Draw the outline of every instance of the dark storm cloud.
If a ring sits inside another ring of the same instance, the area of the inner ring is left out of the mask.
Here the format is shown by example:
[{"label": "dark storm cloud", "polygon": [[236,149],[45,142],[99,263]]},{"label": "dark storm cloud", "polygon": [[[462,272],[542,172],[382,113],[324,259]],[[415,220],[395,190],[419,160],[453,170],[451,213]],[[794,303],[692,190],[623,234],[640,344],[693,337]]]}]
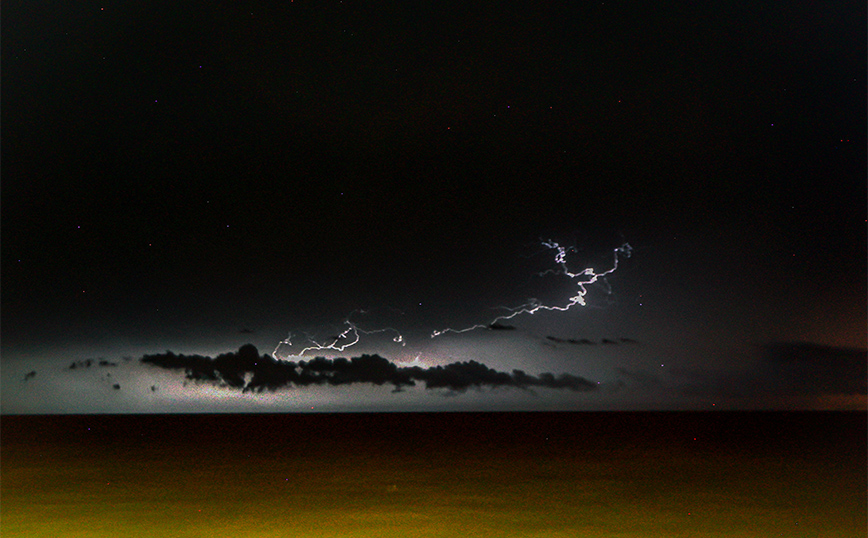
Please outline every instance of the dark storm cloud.
[{"label": "dark storm cloud", "polygon": [[516,326],[502,324],[498,322],[494,322],[488,326],[488,330],[501,331],[511,331],[516,330]]},{"label": "dark storm cloud", "polygon": [[583,391],[596,390],[597,384],[578,376],[546,373],[535,376],[516,369],[511,373],[497,371],[476,361],[457,362],[446,365],[427,368],[417,367],[400,367],[379,355],[364,355],[350,359],[342,358],[329,359],[321,357],[295,362],[278,360],[269,355],[260,355],[253,345],[247,344],[234,353],[226,353],[214,358],[200,356],[177,355],[171,352],[143,357],[140,362],[168,369],[183,369],[187,379],[214,383],[245,391],[275,390],[289,386],[330,385],[334,386],[356,383],[368,383],[377,385],[392,384],[396,392],[420,382],[428,389],[444,389],[459,393],[470,388],[495,387],[512,387],[526,389],[537,387]]},{"label": "dark storm cloud", "polygon": [[[581,345],[595,345],[598,343],[586,338],[576,339],[572,338],[566,339],[550,335],[546,336],[546,340],[556,343],[562,344]],[[609,339],[605,337],[601,342],[602,344],[611,345],[616,345],[620,343],[634,344],[639,342],[630,338]]]},{"label": "dark storm cloud", "polygon": [[520,370],[515,370],[511,373],[499,372],[476,361],[454,362],[444,366],[437,366],[425,369],[419,367],[407,368],[413,378],[424,381],[427,388],[445,388],[452,391],[463,391],[472,387],[495,387],[504,386],[521,388],[542,387],[560,389],[564,388],[576,391],[588,391],[596,389],[597,385],[583,378],[566,374],[562,374],[556,377],[550,373],[544,373],[537,376],[529,375]]},{"label": "dark storm cloud", "polygon": [[546,340],[553,342],[557,344],[567,344],[587,346],[593,346],[598,344],[592,340],[588,340],[587,338],[559,338],[556,336],[546,336]]},{"label": "dark storm cloud", "polygon": [[868,394],[868,350],[826,346],[810,343],[778,342],[763,346],[763,355],[768,368],[774,370],[783,384],[789,388],[805,394],[833,393],[844,394]]},{"label": "dark storm cloud", "polygon": [[88,359],[84,360],[76,361],[70,364],[69,369],[84,368],[89,368],[95,364],[101,367],[113,367],[118,366],[118,362],[113,362],[103,359],[99,359],[97,362],[93,359]]},{"label": "dark storm cloud", "polygon": [[[711,371],[695,368],[671,370],[677,384],[668,388],[684,396],[716,396],[749,402],[762,406],[764,402],[772,402],[767,405],[778,405],[782,398],[794,401],[831,395],[868,395],[868,350],[828,346],[813,343],[795,342],[772,342],[758,347],[759,355],[757,360],[740,369],[728,371]],[[637,382],[635,375],[631,378],[627,371],[618,371],[628,384]]]}]

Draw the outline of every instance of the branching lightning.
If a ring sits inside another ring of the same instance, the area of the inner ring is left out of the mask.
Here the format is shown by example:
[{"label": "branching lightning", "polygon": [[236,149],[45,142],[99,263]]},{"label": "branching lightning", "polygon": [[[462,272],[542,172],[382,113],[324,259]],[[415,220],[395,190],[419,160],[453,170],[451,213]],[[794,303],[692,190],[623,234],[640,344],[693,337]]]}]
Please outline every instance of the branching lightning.
[{"label": "branching lightning", "polygon": [[[537,299],[529,299],[527,303],[514,307],[503,307],[508,313],[497,317],[484,324],[478,324],[461,329],[448,328],[434,331],[429,335],[433,338],[449,333],[460,334],[482,329],[493,329],[498,322],[512,319],[523,314],[533,314],[541,310],[565,312],[576,306],[586,306],[587,286],[594,284],[617,270],[621,257],[628,258],[632,255],[632,248],[627,242],[613,250],[614,261],[610,268],[600,273],[590,267],[577,272],[571,271],[567,264],[567,253],[576,251],[571,247],[562,247],[556,242],[550,240],[541,242],[546,250],[555,250],[554,261],[557,267],[540,272],[537,276],[544,276],[549,274],[564,275],[575,282],[577,292],[563,304],[546,305]],[[286,338],[277,344],[271,355],[276,360],[298,359],[311,352],[323,351],[342,352],[360,343],[363,335],[372,335],[384,333],[393,333],[392,341],[403,346],[407,345],[404,337],[397,329],[390,327],[372,330],[363,329],[352,319],[355,314],[364,315],[370,313],[365,310],[353,310],[343,322],[345,328],[337,335],[324,338],[306,332],[298,333],[290,332]],[[281,352],[289,347],[299,351],[281,356]],[[293,340],[304,342],[295,346]]]},{"label": "branching lightning", "polygon": [[566,256],[569,249],[561,246],[556,242],[549,240],[542,243],[545,247],[556,251],[554,261],[561,269],[550,269],[538,274],[541,276],[552,273],[557,274],[563,274],[571,279],[576,280],[577,292],[563,305],[546,305],[535,299],[531,299],[526,303],[517,307],[503,307],[511,313],[499,316],[484,324],[478,324],[462,329],[447,328],[433,331],[430,338],[434,338],[449,333],[459,334],[487,328],[500,321],[508,320],[523,314],[533,314],[541,310],[550,311],[567,311],[577,305],[582,306],[586,305],[585,297],[588,291],[586,286],[593,284],[616,271],[618,267],[620,257],[629,258],[632,253],[632,248],[627,242],[613,250],[614,261],[612,267],[605,271],[600,273],[589,267],[577,272],[570,271],[567,265]]},{"label": "branching lightning", "polygon": [[285,346],[289,347],[293,346],[292,339],[300,336],[290,332],[287,338],[278,343],[271,355],[275,360],[284,360],[288,358],[299,358],[309,352],[326,350],[340,352],[359,343],[361,339],[361,334],[368,335],[391,332],[395,334],[391,341],[405,346],[406,342],[399,331],[391,327],[373,330],[363,330],[351,318],[355,313],[366,314],[366,310],[354,310],[345,320],[346,329],[337,335],[323,340],[307,333],[303,333],[307,344],[298,353],[286,355],[282,357],[278,355],[279,350]]}]

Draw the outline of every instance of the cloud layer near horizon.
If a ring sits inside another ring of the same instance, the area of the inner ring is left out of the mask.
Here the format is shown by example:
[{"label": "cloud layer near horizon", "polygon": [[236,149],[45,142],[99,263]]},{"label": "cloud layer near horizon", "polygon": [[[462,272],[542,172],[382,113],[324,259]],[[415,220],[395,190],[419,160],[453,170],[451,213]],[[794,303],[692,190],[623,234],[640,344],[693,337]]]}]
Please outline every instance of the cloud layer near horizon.
[{"label": "cloud layer near horizon", "polygon": [[583,392],[597,390],[598,384],[581,377],[568,374],[543,373],[536,376],[528,374],[521,370],[514,370],[510,373],[498,371],[476,361],[455,362],[446,365],[425,368],[417,366],[401,367],[378,355],[364,355],[349,359],[341,358],[329,359],[320,357],[298,362],[278,360],[269,355],[260,355],[255,346],[247,343],[237,351],[219,355],[214,358],[197,355],[183,355],[170,352],[142,357],[140,362],[171,370],[184,370],[187,379],[208,382],[247,392],[272,391],[293,386],[328,385],[343,385],[357,383],[368,383],[378,385],[393,384],[396,392],[420,382],[428,389],[444,389],[454,392],[461,392],[474,387],[512,387],[524,389],[539,387]]}]

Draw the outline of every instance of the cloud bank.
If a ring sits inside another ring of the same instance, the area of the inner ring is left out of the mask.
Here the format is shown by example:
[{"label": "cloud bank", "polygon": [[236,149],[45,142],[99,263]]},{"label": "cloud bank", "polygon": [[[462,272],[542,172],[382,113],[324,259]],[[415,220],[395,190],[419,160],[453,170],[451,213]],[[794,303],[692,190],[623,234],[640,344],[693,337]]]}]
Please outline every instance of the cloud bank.
[{"label": "cloud bank", "polygon": [[823,400],[849,402],[836,407],[864,409],[865,397],[868,393],[868,350],[823,345],[809,342],[771,342],[757,346],[758,358],[744,367],[719,371],[696,369],[679,369],[674,380],[667,381],[649,370],[617,369],[623,385],[660,391],[666,388],[688,399],[700,397],[720,398],[730,401],[742,402],[743,406],[755,408],[778,408],[783,407],[821,409]]},{"label": "cloud bank", "polygon": [[510,387],[529,389],[536,387],[568,390],[582,392],[597,390],[598,384],[581,377],[568,374],[543,373],[535,376],[516,369],[510,373],[498,371],[476,361],[455,362],[446,365],[425,368],[417,366],[401,367],[378,355],[364,355],[350,359],[342,358],[328,359],[320,357],[298,362],[278,360],[269,355],[260,355],[255,346],[247,343],[237,351],[220,355],[214,358],[197,355],[182,355],[169,352],[141,357],[140,362],[170,370],[184,370],[186,379],[211,383],[247,392],[273,391],[285,388],[315,385],[344,385],[356,383],[368,383],[377,385],[392,384],[397,392],[421,382],[426,389],[443,389],[453,392],[463,392],[470,388],[497,387]]},{"label": "cloud bank", "polygon": [[868,394],[868,350],[826,346],[804,342],[776,342],[762,346],[762,353],[767,365],[767,369],[773,372],[780,384],[791,390],[806,394],[836,393],[857,394]]}]

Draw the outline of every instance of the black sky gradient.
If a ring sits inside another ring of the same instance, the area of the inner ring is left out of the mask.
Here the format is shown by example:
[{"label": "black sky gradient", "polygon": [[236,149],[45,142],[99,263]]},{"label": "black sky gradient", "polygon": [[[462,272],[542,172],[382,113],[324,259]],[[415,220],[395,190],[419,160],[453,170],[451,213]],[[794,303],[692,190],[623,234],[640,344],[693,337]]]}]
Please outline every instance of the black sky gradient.
[{"label": "black sky gradient", "polygon": [[[852,382],[866,346],[866,98],[866,6],[849,2],[665,2],[640,6],[618,3],[360,3],[349,1],[273,3],[15,3],[4,4],[0,46],[2,83],[0,309],[2,362],[34,388],[47,368],[100,356],[111,362],[172,348],[175,357],[214,356],[192,375],[244,388],[238,364],[219,368],[220,355],[249,342],[268,351],[294,331],[337,326],[360,309],[394,309],[408,348],[346,349],[348,368],[365,355],[391,372],[381,381],[400,387],[413,381],[460,391],[463,375],[501,381],[465,382],[530,387],[560,382],[539,372],[566,372],[566,388],[584,391],[584,379],[635,380],[656,364],[667,364],[667,384],[699,375],[704,388],[771,373],[782,394],[865,394],[864,382]],[[634,255],[588,293],[589,305],[561,316],[518,317],[491,325],[498,315],[533,298],[561,305],[576,289],[566,280],[534,275],[557,267],[539,243],[545,239],[570,247],[570,269],[611,267],[613,250],[628,241]],[[276,388],[292,368],[269,357],[255,372],[256,387]],[[431,330],[489,324],[490,332],[430,341]],[[395,365],[416,357],[415,345],[427,362],[414,371]],[[330,374],[316,382],[335,382],[340,368],[332,361]],[[357,319],[361,327],[380,328],[378,320]]]}]

